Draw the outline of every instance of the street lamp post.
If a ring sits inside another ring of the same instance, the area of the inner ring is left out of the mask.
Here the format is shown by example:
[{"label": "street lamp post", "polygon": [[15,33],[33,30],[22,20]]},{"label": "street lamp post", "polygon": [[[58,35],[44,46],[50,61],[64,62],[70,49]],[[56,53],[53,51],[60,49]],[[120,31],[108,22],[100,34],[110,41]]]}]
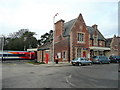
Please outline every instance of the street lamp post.
[{"label": "street lamp post", "polygon": [[53,58],[53,65],[54,63],[54,42],[55,44],[54,40],[55,28],[55,18],[58,14],[57,12],[53,18],[53,56],[52,54]]},{"label": "street lamp post", "polygon": [[2,56],[1,57],[3,62],[3,58],[4,50],[4,36],[2,34],[1,40],[1,44]]}]

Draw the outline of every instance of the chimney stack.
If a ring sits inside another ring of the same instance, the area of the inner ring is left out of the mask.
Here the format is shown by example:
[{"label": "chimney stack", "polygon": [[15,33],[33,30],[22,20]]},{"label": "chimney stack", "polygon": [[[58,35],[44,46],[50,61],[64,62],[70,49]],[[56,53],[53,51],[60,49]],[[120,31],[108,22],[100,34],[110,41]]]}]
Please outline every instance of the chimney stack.
[{"label": "chimney stack", "polygon": [[64,27],[64,23],[65,21],[61,19],[62,20],[57,21],[55,24],[55,41],[58,41],[59,40],[58,37],[62,37],[62,35],[64,31],[63,32]]},{"label": "chimney stack", "polygon": [[55,23],[55,27],[56,31],[58,31],[60,35],[62,35],[64,26],[64,23],[65,21],[61,19],[62,20],[60,20]]},{"label": "chimney stack", "polygon": [[92,27],[95,29],[97,29],[98,25],[94,24]]}]

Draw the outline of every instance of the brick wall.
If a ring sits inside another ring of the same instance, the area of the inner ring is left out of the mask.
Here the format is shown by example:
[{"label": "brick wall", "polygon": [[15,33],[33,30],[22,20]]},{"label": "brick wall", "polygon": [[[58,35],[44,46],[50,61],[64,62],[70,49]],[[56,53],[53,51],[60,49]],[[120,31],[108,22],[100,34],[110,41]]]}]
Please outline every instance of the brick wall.
[{"label": "brick wall", "polygon": [[[89,54],[89,49],[87,50],[83,50],[85,48],[89,48],[89,33],[87,29],[86,30],[86,25],[82,17],[82,15],[80,15],[74,25],[70,34],[70,45],[71,43],[70,47],[70,51],[71,49],[70,54],[70,60],[74,59],[75,58],[76,58],[77,51],[76,53],[77,48],[81,48],[82,49],[82,52],[81,55],[82,53],[81,57],[83,55],[83,51],[86,51],[86,54]],[[82,42],[78,42],[78,33],[83,33],[84,35],[84,41]]]},{"label": "brick wall", "polygon": [[113,38],[110,46],[111,48],[111,55],[119,55],[120,57],[120,37],[113,36],[115,37]]},{"label": "brick wall", "polygon": [[64,38],[64,39],[56,43],[55,42],[55,47],[54,56],[58,55],[57,54],[57,53],[61,53],[61,58],[59,58],[59,61],[63,61],[63,55],[63,52],[66,52],[67,55],[65,56],[67,57],[66,60],[64,60],[65,61],[68,61],[69,59],[69,55],[68,57],[69,51],[69,43],[68,38]]},{"label": "brick wall", "polygon": [[[64,31],[63,27],[64,29],[64,20],[60,19],[62,20],[59,20],[59,21],[55,23],[55,33],[54,36],[55,40],[54,44],[55,42],[54,47],[54,58],[55,58],[57,54],[58,56],[58,52],[60,54],[60,58],[57,59],[60,61],[68,61],[69,59],[69,44],[68,37],[63,37],[63,31],[64,33],[63,29]],[[66,55],[66,59],[63,60],[63,55],[64,51]]]},{"label": "brick wall", "polygon": [[59,21],[55,23],[55,32],[54,36],[55,42],[57,42],[63,39],[62,35],[63,33],[64,22],[65,21],[61,19],[60,21],[59,19]]}]

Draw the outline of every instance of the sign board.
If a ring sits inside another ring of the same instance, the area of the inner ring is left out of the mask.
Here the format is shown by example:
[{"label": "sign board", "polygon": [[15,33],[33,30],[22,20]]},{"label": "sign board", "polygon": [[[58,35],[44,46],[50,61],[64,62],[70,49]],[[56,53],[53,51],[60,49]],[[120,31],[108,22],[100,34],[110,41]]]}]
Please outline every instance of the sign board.
[{"label": "sign board", "polygon": [[88,50],[88,48],[83,48],[83,50]]}]

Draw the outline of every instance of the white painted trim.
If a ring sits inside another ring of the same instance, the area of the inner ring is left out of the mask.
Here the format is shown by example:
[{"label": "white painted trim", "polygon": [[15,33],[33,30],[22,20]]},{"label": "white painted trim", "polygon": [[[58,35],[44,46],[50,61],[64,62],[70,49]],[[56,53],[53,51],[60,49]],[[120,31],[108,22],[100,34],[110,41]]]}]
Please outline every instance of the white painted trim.
[{"label": "white painted trim", "polygon": [[31,49],[27,49],[27,51],[37,51],[37,48],[33,48]]},{"label": "white painted trim", "polygon": [[95,50],[112,50],[110,48],[104,47],[89,47],[90,49]]}]

